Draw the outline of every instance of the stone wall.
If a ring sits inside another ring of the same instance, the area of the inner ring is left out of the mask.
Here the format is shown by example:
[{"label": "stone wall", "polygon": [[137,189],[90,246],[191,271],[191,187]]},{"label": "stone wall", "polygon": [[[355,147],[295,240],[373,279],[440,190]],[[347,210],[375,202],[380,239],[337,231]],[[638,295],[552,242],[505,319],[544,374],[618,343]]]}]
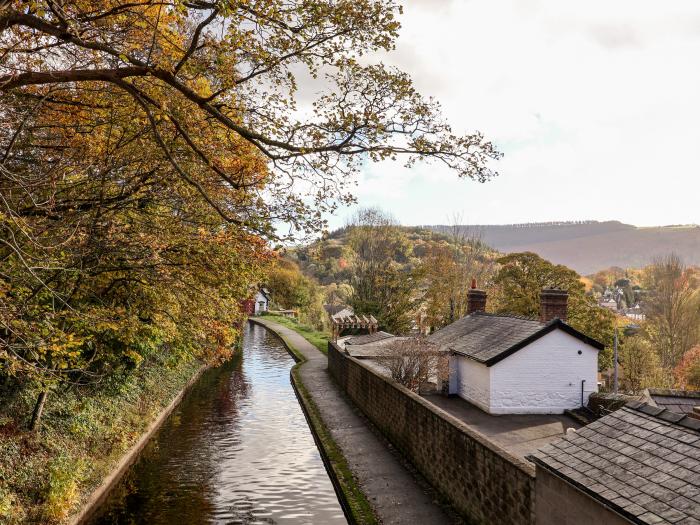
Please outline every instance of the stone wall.
[{"label": "stone wall", "polygon": [[603,416],[608,414],[623,407],[626,403],[634,401],[642,401],[646,402],[644,396],[632,396],[623,394],[603,393],[594,393],[589,398],[587,407],[597,416]]},{"label": "stone wall", "polygon": [[631,522],[568,483],[542,468],[538,467],[536,478],[536,525],[629,525]]},{"label": "stone wall", "polygon": [[534,466],[511,455],[468,426],[412,392],[374,372],[363,363],[347,355],[334,344],[329,342],[329,369],[333,377],[355,403],[386,437],[458,511],[474,524],[494,524],[531,525],[534,521]]}]

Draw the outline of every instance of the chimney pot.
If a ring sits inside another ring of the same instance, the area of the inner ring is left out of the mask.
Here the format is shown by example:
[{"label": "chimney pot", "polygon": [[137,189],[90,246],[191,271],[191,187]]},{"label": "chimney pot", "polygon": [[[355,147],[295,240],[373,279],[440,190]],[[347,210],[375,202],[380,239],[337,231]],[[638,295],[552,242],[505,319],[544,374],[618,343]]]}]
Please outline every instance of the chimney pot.
[{"label": "chimney pot", "polygon": [[568,311],[568,292],[564,290],[551,288],[544,288],[540,294],[540,321],[546,323],[556,318],[566,322]]}]

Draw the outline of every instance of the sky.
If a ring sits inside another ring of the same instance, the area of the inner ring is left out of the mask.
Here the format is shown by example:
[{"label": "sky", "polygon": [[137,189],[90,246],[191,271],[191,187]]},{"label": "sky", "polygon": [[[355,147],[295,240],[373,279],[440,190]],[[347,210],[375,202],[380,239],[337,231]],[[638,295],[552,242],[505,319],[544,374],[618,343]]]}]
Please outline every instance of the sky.
[{"label": "sky", "polygon": [[[460,215],[464,224],[499,224],[567,220],[617,220],[641,226],[700,223],[700,1],[627,0],[574,2],[570,0],[405,0],[401,34],[394,53],[373,57],[408,72],[422,95],[438,98],[455,132],[482,131],[505,155],[492,165],[500,176],[484,184],[457,178],[453,172],[437,164],[422,164],[407,169],[399,162],[370,163],[361,175],[355,193],[361,206],[380,206],[405,225],[448,223],[454,214]],[[346,208],[328,218],[331,229],[343,225],[355,210]]]}]

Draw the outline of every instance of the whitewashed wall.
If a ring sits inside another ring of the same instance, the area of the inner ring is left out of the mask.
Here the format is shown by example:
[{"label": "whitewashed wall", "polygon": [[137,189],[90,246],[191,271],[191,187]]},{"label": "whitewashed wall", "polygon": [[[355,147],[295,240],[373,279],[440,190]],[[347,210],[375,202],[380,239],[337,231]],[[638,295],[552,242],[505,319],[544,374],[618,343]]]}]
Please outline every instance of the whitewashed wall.
[{"label": "whitewashed wall", "polygon": [[255,314],[269,310],[268,309],[268,300],[261,292],[257,292],[255,299]]},{"label": "whitewashed wall", "polygon": [[489,369],[483,365],[471,359],[458,355],[454,355],[451,359],[450,393],[455,393],[466,400],[484,410],[489,412],[490,400],[490,384]]},{"label": "whitewashed wall", "polygon": [[566,409],[578,408],[581,404],[581,380],[585,378],[584,393],[584,402],[587,402],[589,395],[597,390],[597,350],[579,340],[560,330],[555,330],[489,368],[490,374],[490,412],[495,414],[516,413],[562,413]]}]

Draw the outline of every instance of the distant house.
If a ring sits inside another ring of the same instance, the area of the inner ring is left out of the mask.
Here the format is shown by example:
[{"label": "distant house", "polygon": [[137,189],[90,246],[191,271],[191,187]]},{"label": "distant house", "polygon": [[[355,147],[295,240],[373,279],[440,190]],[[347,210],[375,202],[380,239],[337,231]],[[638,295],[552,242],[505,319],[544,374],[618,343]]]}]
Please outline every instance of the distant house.
[{"label": "distant house", "polygon": [[610,310],[616,312],[618,311],[618,304],[614,299],[610,298],[608,299],[603,299],[599,302],[599,306]]},{"label": "distant house", "polygon": [[265,288],[260,288],[255,295],[254,314],[258,315],[263,312],[267,312],[269,309],[270,296],[270,292]]},{"label": "distant house", "polygon": [[700,524],[700,420],[638,402],[634,402],[544,447],[527,458],[536,464],[535,499],[535,524],[542,525],[576,524],[582,525],[677,524]]},{"label": "distant house", "polygon": [[629,318],[635,320],[642,321],[646,318],[645,314],[643,310],[639,304],[632,307],[624,309],[623,310],[624,315]]},{"label": "distant house", "polygon": [[270,294],[268,290],[264,288],[261,288],[256,291],[255,295],[241,302],[242,311],[248,316],[259,315],[260,313],[268,311],[269,308]]},{"label": "distant house", "polygon": [[450,353],[450,368],[449,393],[459,396],[490,414],[559,414],[586,404],[590,394],[597,391],[598,353],[604,345],[574,329],[566,323],[568,294],[560,290],[542,290],[540,320],[508,315],[485,314],[486,292],[472,288],[468,295],[468,315],[430,335],[427,340]]}]

